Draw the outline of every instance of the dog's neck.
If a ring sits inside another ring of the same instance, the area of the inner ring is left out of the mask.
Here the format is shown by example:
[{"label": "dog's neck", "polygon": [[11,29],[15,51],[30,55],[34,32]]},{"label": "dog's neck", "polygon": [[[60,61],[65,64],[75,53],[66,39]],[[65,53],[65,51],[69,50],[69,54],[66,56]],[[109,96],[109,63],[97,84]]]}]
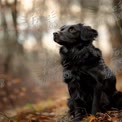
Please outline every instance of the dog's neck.
[{"label": "dog's neck", "polygon": [[61,47],[64,47],[69,50],[73,48],[75,48],[80,49],[78,50],[91,46],[89,47],[94,47],[92,43],[93,42],[89,43],[81,43],[69,45],[65,45]]},{"label": "dog's neck", "polygon": [[93,56],[95,60],[96,57],[97,59],[101,57],[102,54],[100,50],[97,48],[91,43],[90,43],[86,45],[82,44],[80,44],[72,46],[62,46],[60,49],[60,53],[62,56],[66,56],[67,55],[71,57],[76,60],[78,58],[83,59],[84,57],[84,60],[87,59],[88,55],[91,55],[91,59]]},{"label": "dog's neck", "polygon": [[[81,54],[84,55],[85,54],[86,56],[87,52],[89,52],[94,53],[94,49],[95,49],[94,45],[91,43],[87,44],[83,44],[82,43],[78,44],[73,46],[74,45],[70,46],[72,45],[68,46],[66,46],[66,45],[61,47],[60,50],[60,54],[63,55],[69,55],[74,57],[75,56],[79,56],[77,55],[81,56]],[[78,54],[75,54],[76,53]]]}]

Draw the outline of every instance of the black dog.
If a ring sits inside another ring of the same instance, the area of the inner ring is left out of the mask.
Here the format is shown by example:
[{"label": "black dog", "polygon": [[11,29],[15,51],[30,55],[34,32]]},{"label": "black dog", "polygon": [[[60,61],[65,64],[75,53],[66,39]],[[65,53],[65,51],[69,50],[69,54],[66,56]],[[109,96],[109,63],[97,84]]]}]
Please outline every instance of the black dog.
[{"label": "black dog", "polygon": [[54,41],[62,46],[60,49],[61,58],[61,62],[63,66],[64,81],[67,83],[70,96],[68,103],[69,109],[69,113],[75,117],[76,122],[81,119],[82,115],[84,115],[88,113],[96,114],[96,112],[104,112],[112,107],[119,109],[122,107],[122,93],[117,91],[115,85],[116,87],[116,80],[115,76],[111,70],[106,66],[102,57],[101,51],[97,48],[93,46],[92,41],[98,36],[98,32],[90,27],[89,26],[85,26],[82,24],[75,24],[77,25],[65,26],[61,27],[60,31],[58,32],[53,33],[54,35]]}]

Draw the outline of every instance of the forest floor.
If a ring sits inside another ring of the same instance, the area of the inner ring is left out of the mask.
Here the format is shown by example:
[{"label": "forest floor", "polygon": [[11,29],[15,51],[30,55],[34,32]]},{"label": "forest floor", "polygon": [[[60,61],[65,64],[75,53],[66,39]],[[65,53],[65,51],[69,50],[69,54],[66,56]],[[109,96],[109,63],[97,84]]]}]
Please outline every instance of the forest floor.
[{"label": "forest floor", "polygon": [[[45,103],[41,102],[42,103],[33,105],[35,104],[30,105],[30,109],[26,108],[28,107],[19,108],[15,110],[13,110],[6,112],[8,114],[2,113],[0,113],[1,121],[2,122],[74,122],[74,120],[70,117],[69,116],[67,112],[67,107],[65,103],[66,103],[66,98],[63,98],[59,100],[54,102],[43,102]],[[90,115],[85,115],[81,121],[82,122],[121,122],[122,120],[122,111],[109,111],[106,113],[97,113],[96,116]],[[8,113],[14,113],[15,111],[17,112],[15,116],[9,116],[12,115]],[[42,109],[40,110],[36,110],[40,108]]]},{"label": "forest floor", "polygon": [[[7,90],[5,86],[1,89],[0,90],[1,94],[0,107],[1,112],[0,113],[0,122],[74,122],[74,120],[68,115],[67,100],[68,96],[67,89],[65,84],[60,84],[56,82],[51,82],[51,84],[53,83],[54,85],[43,86],[43,89],[36,87],[32,87],[34,86],[30,81],[26,82],[28,84],[22,83],[21,79],[3,76],[0,76],[0,79],[5,79],[6,81]],[[96,116],[90,115],[85,115],[81,121],[82,122],[122,122],[122,111],[112,110],[114,111],[109,111],[106,113],[97,113]],[[119,90],[122,90],[122,85],[121,81],[122,77],[118,75],[118,82],[117,86]],[[7,82],[7,81],[11,81],[12,82]]]}]

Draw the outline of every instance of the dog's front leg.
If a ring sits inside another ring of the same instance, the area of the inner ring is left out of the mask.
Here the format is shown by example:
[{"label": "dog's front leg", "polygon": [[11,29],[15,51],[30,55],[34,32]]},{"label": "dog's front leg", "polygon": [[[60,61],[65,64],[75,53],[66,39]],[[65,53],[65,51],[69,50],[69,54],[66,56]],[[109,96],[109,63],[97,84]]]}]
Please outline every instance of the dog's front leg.
[{"label": "dog's front leg", "polygon": [[97,83],[96,87],[94,88],[93,95],[92,109],[92,114],[95,115],[99,110],[100,112],[100,108],[99,104],[100,106],[100,102],[102,91],[102,84],[101,83]]}]

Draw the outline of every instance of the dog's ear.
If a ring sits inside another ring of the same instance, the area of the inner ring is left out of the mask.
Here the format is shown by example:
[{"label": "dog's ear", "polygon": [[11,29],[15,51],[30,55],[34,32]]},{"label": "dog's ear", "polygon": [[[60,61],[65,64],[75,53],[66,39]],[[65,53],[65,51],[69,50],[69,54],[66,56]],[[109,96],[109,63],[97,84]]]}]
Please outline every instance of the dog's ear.
[{"label": "dog's ear", "polygon": [[89,26],[82,26],[81,29],[81,33],[80,34],[81,40],[86,41],[92,41],[98,36],[98,32],[94,29],[93,29]]}]

